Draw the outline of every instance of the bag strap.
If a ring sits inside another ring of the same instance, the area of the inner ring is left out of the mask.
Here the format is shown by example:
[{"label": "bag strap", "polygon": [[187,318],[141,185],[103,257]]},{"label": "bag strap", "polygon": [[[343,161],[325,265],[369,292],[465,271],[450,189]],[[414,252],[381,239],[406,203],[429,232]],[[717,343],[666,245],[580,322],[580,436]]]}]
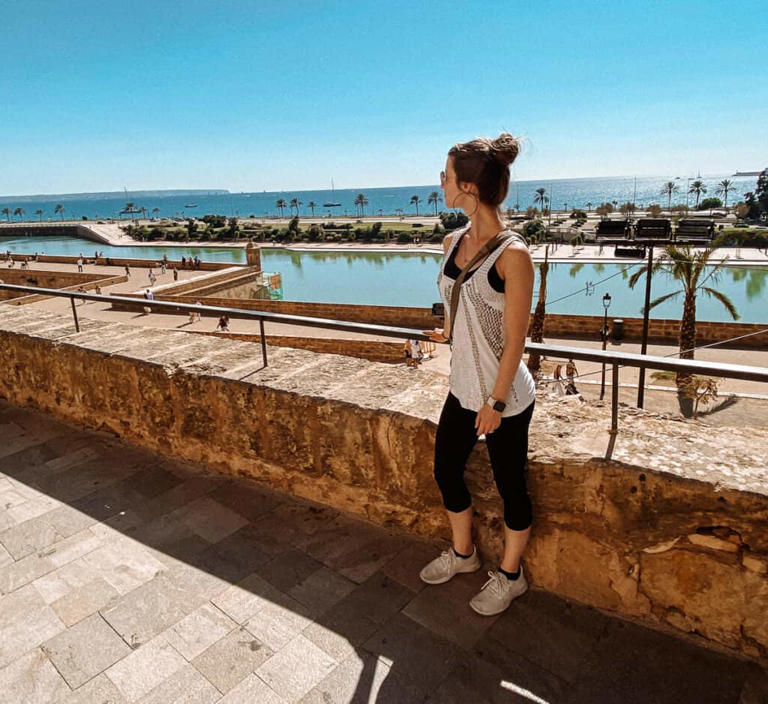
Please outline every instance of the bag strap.
[{"label": "bag strap", "polygon": [[[483,260],[492,254],[497,248],[513,236],[505,232],[501,232],[485,244],[474,256],[461,271],[455,282],[451,292],[450,310],[449,315],[448,324],[443,332],[443,336],[451,343],[455,317],[457,311],[461,287],[469,272],[479,261]],[[460,244],[460,240],[455,247],[457,252]]]}]

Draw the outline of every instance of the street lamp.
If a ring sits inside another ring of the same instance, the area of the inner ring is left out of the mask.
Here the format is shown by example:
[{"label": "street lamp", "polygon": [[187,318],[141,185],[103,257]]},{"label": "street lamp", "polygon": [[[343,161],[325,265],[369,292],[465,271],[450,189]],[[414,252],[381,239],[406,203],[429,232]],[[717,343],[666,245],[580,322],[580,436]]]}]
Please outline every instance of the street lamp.
[{"label": "street lamp", "polygon": [[[602,301],[604,308],[604,323],[601,331],[602,341],[602,348],[605,352],[607,345],[608,331],[607,316],[611,301],[611,297],[609,293],[606,293],[603,298]],[[605,388],[605,383],[606,365],[604,360],[602,364],[601,390],[600,395],[600,400],[604,400]]]}]

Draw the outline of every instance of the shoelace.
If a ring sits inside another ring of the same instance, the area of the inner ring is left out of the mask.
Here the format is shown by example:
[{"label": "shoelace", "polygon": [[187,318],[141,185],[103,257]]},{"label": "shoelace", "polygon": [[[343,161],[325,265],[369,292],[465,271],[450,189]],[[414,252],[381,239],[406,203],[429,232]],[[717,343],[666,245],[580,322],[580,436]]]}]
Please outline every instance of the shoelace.
[{"label": "shoelace", "polygon": [[454,555],[453,551],[445,550],[441,554],[440,558],[443,564],[442,566],[447,569],[451,567],[453,563],[454,559]]},{"label": "shoelace", "polygon": [[508,582],[507,578],[497,571],[488,571],[489,578],[483,586],[481,590],[483,590],[490,585],[491,592],[496,596],[503,596],[506,587]]}]

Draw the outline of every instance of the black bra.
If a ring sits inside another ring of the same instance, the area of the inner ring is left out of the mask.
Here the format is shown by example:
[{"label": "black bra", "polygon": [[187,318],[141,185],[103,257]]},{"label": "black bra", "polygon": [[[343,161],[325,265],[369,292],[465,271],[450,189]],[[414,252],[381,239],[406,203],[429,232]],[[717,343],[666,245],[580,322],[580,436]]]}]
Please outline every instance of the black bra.
[{"label": "black bra", "polygon": [[[457,243],[446,262],[443,271],[444,275],[455,281],[458,277],[461,271],[455,261],[456,254],[459,247],[459,243]],[[488,271],[487,277],[489,285],[498,293],[504,293],[505,289],[505,282],[500,276],[494,263]],[[479,267],[477,267],[469,272],[465,278],[466,282],[472,277]]]}]

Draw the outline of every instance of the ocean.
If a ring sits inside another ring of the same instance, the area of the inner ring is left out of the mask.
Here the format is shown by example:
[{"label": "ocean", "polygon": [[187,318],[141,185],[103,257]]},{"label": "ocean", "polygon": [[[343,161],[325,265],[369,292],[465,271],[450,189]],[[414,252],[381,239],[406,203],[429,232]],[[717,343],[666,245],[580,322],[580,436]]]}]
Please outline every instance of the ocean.
[{"label": "ocean", "polygon": [[[283,214],[290,217],[291,209],[287,206],[293,198],[299,199],[299,215],[312,216],[311,202],[317,203],[313,213],[318,217],[353,216],[360,212],[353,202],[361,192],[369,202],[364,208],[365,216],[417,215],[417,206],[410,201],[415,194],[420,199],[418,214],[434,214],[435,208],[428,203],[429,194],[435,191],[443,198],[439,185],[421,186],[313,190],[282,192],[236,193],[217,191],[157,191],[49,196],[0,196],[0,212],[7,207],[11,213],[0,217],[13,222],[21,219],[12,212],[18,207],[24,210],[23,221],[54,221],[62,217],[66,220],[124,218],[131,216],[119,213],[131,201],[137,210],[146,208],[145,217],[201,217],[207,213],[241,217],[277,217],[279,213],[276,203],[281,198],[287,202]],[[595,207],[602,202],[635,202],[642,208],[653,202],[666,206],[668,198],[660,193],[663,185],[671,180],[680,185],[680,191],[672,196],[672,204],[695,204],[695,195],[687,195],[687,185],[692,179],[673,176],[659,177],[619,177],[560,179],[533,181],[513,181],[504,207],[525,209],[533,204],[537,188],[545,188],[555,210]],[[727,174],[701,176],[708,193],[702,197],[714,196],[718,183],[727,177],[734,182],[734,190],[728,195],[730,204],[742,199],[745,192],[755,190],[757,177],[733,177]],[[65,207],[62,215],[55,212],[57,203]],[[337,207],[323,207],[323,203],[339,202]],[[438,210],[446,210],[442,200],[438,204]]]}]

